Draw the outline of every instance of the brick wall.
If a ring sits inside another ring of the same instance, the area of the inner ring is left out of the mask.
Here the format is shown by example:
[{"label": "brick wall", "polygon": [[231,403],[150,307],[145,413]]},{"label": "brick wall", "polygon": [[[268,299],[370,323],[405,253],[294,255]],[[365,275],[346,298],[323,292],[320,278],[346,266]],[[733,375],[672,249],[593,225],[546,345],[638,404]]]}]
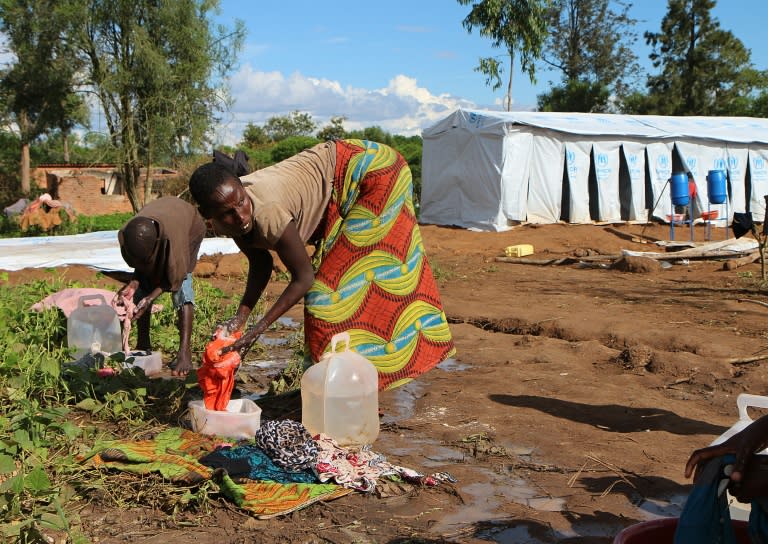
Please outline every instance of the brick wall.
[{"label": "brick wall", "polygon": [[[116,169],[106,165],[102,168],[89,166],[88,170],[92,172],[96,170],[105,174],[104,178],[84,172],[76,165],[44,165],[34,170],[32,174],[33,183],[45,190],[54,198],[71,205],[78,214],[85,215],[99,215],[115,213],[132,212],[132,207],[122,188],[122,181],[116,181],[117,188],[105,186],[110,183],[114,184],[114,177],[112,182],[105,181]],[[153,176],[154,183],[157,187],[165,177],[177,176],[177,174],[168,174],[163,172]],[[136,190],[143,196],[144,184],[142,180]],[[105,195],[105,191],[114,193]]]},{"label": "brick wall", "polygon": [[[77,213],[83,215],[100,215],[132,211],[131,205],[126,195],[116,194],[109,195],[101,194],[105,184],[103,178],[90,175],[69,176],[59,178],[53,175],[49,175],[49,191],[52,196],[62,201],[71,204]],[[143,191],[143,186],[139,189]]]}]

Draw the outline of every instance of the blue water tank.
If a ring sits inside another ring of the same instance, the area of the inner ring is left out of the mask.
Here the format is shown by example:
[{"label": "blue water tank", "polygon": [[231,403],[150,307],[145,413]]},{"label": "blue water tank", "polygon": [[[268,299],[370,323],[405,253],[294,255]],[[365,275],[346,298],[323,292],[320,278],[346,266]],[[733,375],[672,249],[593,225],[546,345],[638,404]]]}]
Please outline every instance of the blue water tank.
[{"label": "blue water tank", "polygon": [[707,177],[708,196],[710,204],[721,204],[725,202],[727,197],[726,179],[726,173],[722,170],[709,170]]},{"label": "blue water tank", "polygon": [[676,206],[684,206],[689,204],[689,191],[687,174],[684,172],[676,172],[672,174],[670,181],[672,204]]}]

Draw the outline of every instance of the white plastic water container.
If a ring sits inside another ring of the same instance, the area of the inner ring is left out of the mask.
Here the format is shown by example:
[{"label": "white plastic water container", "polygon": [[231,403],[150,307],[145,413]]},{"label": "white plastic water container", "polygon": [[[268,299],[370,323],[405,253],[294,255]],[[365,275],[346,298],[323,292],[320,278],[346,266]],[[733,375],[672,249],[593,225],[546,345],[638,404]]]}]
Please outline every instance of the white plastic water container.
[{"label": "white plastic water container", "polygon": [[[768,397],[764,396],[742,393],[737,398],[737,404],[739,419],[725,432],[709,445],[716,445],[725,441],[745,428],[753,422],[752,418],[748,414],[748,407],[768,409]],[[743,503],[728,494],[729,502],[729,508],[732,519],[748,521],[751,504]],[[757,453],[760,455],[768,455],[768,448]]]},{"label": "white plastic water container", "polygon": [[101,294],[82,296],[78,301],[77,308],[71,312],[67,320],[67,343],[69,347],[75,348],[74,356],[76,360],[90,352],[91,346],[95,343],[100,345],[100,350],[110,354],[122,350],[122,338],[119,320],[116,312],[107,302]]},{"label": "white plastic water container", "polygon": [[159,351],[138,351],[125,352],[126,359],[133,358],[133,362],[127,362],[122,365],[126,368],[137,367],[142,368],[146,376],[150,377],[159,373],[162,371],[162,353]]},{"label": "white plastic water container", "polygon": [[[374,443],[379,433],[378,396],[378,372],[372,363],[364,357],[349,349],[350,341],[349,333],[345,332],[332,337],[330,351],[324,354],[318,362],[305,371],[301,381],[302,415],[302,424],[313,436],[320,433],[330,436],[341,446],[359,446]],[[345,351],[337,351],[337,344],[345,343]]]},{"label": "white plastic water container", "polygon": [[239,439],[252,439],[260,427],[261,408],[251,400],[242,398],[229,400],[226,411],[209,410],[206,408],[203,400],[190,401],[188,405],[192,430],[201,434]]}]

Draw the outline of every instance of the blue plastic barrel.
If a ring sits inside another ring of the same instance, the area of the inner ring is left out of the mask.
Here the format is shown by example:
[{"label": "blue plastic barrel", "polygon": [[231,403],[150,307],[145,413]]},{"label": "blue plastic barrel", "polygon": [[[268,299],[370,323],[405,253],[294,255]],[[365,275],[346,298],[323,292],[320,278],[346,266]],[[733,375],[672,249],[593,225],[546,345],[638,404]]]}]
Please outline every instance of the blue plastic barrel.
[{"label": "blue plastic barrel", "polygon": [[722,170],[709,170],[707,177],[709,202],[712,204],[721,204],[725,202],[727,197],[726,180],[726,173]]},{"label": "blue plastic barrel", "polygon": [[687,174],[684,172],[674,172],[670,178],[671,194],[672,204],[676,206],[684,206],[689,204],[689,191]]}]

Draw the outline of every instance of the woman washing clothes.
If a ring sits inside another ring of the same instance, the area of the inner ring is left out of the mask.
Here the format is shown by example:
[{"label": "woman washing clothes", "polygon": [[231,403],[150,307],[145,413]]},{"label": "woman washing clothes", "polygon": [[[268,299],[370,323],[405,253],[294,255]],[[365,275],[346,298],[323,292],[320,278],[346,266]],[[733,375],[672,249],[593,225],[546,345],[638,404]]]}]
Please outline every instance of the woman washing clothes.
[{"label": "woman washing clothes", "polygon": [[[427,261],[413,206],[411,171],[402,156],[386,145],[359,139],[321,143],[281,162],[240,178],[217,162],[202,165],[191,176],[189,187],[203,217],[211,220],[216,232],[232,237],[249,261],[246,287],[236,314],[221,326],[230,334],[243,328],[272,276],[273,260],[269,250],[275,251],[290,273],[290,282],[267,312],[232,345],[223,351],[235,350],[244,355],[264,330],[304,297],[305,341],[311,359],[317,362],[336,333],[349,331],[352,349],[369,359],[378,369],[380,389],[395,387],[425,372],[455,352],[434,277]],[[311,261],[305,245],[314,244],[315,251]]]}]

